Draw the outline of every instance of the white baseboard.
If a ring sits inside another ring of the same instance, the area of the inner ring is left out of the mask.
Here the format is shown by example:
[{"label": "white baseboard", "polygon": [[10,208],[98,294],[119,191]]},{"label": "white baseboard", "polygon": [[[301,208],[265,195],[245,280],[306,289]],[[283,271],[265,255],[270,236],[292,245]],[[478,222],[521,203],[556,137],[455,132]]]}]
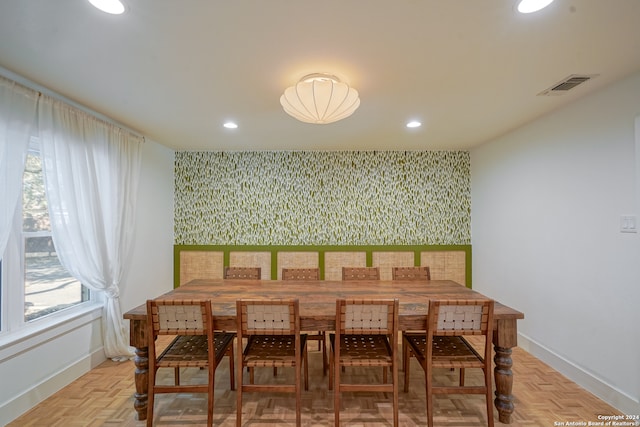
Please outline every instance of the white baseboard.
[{"label": "white baseboard", "polygon": [[525,335],[518,333],[518,346],[550,366],[600,399],[619,410],[623,414],[640,414],[640,402],[578,366]]},{"label": "white baseboard", "polygon": [[3,426],[14,420],[31,409],[35,406],[77,379],[106,360],[103,348],[101,347],[62,370],[57,372],[27,391],[4,403],[0,407],[0,426]]}]

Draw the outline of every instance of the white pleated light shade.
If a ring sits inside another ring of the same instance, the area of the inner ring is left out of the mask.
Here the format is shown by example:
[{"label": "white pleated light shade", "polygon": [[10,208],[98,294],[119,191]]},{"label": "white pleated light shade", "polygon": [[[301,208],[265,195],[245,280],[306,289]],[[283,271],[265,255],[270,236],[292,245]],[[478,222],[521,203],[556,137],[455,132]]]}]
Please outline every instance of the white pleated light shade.
[{"label": "white pleated light shade", "polygon": [[307,76],[294,86],[287,88],[281,97],[280,102],[285,112],[295,118],[305,123],[322,124],[331,123],[348,117],[359,107],[360,103],[358,92],[333,76],[327,77],[311,77]]}]

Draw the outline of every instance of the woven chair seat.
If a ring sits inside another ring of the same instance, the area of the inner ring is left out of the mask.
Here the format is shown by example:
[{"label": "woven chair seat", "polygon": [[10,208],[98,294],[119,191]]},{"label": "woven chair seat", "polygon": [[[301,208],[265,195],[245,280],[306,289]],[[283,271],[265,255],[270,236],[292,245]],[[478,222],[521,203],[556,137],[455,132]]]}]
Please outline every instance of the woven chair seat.
[{"label": "woven chair seat", "polygon": [[[244,354],[245,366],[250,367],[292,367],[296,365],[295,352],[295,336],[291,335],[253,335],[249,337]],[[306,334],[301,334],[301,348],[305,348],[307,338]]]},{"label": "woven chair seat", "polygon": [[[158,358],[157,367],[207,367],[208,361],[207,337],[199,335],[182,335],[175,338],[167,347]],[[235,337],[235,333],[217,333],[216,331],[214,340],[215,356],[216,361],[219,362],[226,353],[228,345],[232,342]]]},{"label": "woven chair seat", "polygon": [[[340,359],[340,364],[344,366],[391,366],[392,362],[392,350],[389,344],[387,337],[383,335],[343,335],[341,338]],[[335,344],[335,335],[330,333],[330,338],[332,349]]]},{"label": "woven chair seat", "polygon": [[[438,336],[433,338],[433,367],[442,368],[456,368],[473,367],[481,368],[484,366],[478,353],[465,339],[459,336]],[[410,345],[418,350],[415,357],[426,354],[426,338],[425,334],[419,333],[407,333],[405,336]]]}]

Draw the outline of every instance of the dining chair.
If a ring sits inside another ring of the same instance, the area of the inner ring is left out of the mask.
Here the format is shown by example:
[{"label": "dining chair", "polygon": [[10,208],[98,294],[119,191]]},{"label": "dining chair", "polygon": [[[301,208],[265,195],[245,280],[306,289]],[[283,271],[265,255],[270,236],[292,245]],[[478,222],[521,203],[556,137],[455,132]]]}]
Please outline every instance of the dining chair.
[{"label": "dining chair", "polygon": [[225,267],[224,274],[224,279],[231,279],[254,280],[261,280],[261,267]]},{"label": "dining chair", "polygon": [[[208,393],[207,425],[212,426],[213,418],[215,370],[225,355],[229,354],[231,389],[235,388],[233,373],[234,366],[233,347],[234,333],[222,332],[214,332],[211,302],[207,300],[185,300],[179,301],[147,300],[147,319],[149,342],[149,350],[147,425],[149,427],[153,425],[154,399],[157,393]],[[179,372],[181,368],[199,368],[208,370],[207,384],[180,384]],[[157,372],[159,368],[174,368],[174,385],[156,384]],[[176,337],[163,349],[158,342],[157,337],[167,335]]]},{"label": "dining chair", "polygon": [[[427,417],[428,427],[433,427],[433,394],[485,394],[488,426],[494,427],[492,395],[491,362],[494,300],[430,300],[427,322],[426,334],[403,334],[403,344],[409,346],[413,355],[425,372]],[[444,385],[434,385],[433,374],[435,368],[461,368],[458,386]],[[466,368],[478,368],[484,371],[483,385],[465,385],[464,377]],[[485,337],[483,355],[474,348],[464,337],[473,335]],[[405,360],[405,390],[406,392],[410,376],[410,365],[408,360]]]},{"label": "dining chair", "polygon": [[[300,333],[299,303],[297,299],[254,300],[246,299],[241,299],[236,302],[238,345],[236,366],[238,378],[237,393],[237,408],[236,425],[240,427],[242,423],[242,397],[244,392],[280,392],[295,393],[296,407],[296,425],[301,426],[301,404],[302,372],[304,368],[304,388],[308,391],[308,373],[306,343],[306,335]],[[293,367],[295,380],[294,384],[255,384],[254,371],[255,367]],[[243,372],[245,367],[249,368],[249,381],[246,385],[243,380]],[[243,349],[243,341],[245,337],[247,342]]]},{"label": "dining chair", "polygon": [[392,267],[392,280],[403,280],[412,281],[431,280],[430,274],[430,270],[428,266],[412,266],[408,267]]},{"label": "dining chair", "polygon": [[[392,280],[415,281],[426,281],[431,280],[430,274],[430,270],[428,266],[403,266],[401,267],[392,267]],[[402,367],[404,372],[406,368],[405,361],[408,361],[411,356],[409,347],[404,345],[402,346],[403,358],[402,356],[403,363]],[[405,383],[405,389],[408,387]]]},{"label": "dining chair", "polygon": [[[330,355],[329,390],[334,389],[334,404],[335,426],[339,427],[340,423],[339,419],[341,408],[341,401],[340,397],[342,392],[391,392],[393,397],[393,426],[398,427],[398,369],[397,364],[399,299],[375,299],[353,300],[338,299],[336,303],[336,329],[335,334],[330,334]],[[343,367],[382,367],[383,377],[381,382],[368,378],[366,383],[351,383],[343,382],[341,371]],[[387,371],[390,367],[393,379],[388,383]]]},{"label": "dining chair", "polygon": [[342,267],[342,281],[351,281],[374,280],[380,280],[380,274],[379,267]]},{"label": "dining chair", "polygon": [[[285,281],[295,280],[300,281],[316,281],[320,280],[320,273],[319,268],[282,268],[282,280]],[[325,331],[318,331],[312,334],[307,333],[307,339],[318,341],[318,350],[322,351],[323,361],[323,375],[326,375],[328,368],[328,359],[326,347],[326,335]]]}]

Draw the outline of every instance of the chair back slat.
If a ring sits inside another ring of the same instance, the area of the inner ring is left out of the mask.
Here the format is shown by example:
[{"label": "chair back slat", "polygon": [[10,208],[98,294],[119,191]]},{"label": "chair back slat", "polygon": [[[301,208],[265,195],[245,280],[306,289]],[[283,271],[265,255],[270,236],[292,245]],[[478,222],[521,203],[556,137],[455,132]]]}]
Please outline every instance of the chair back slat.
[{"label": "chair back slat", "polygon": [[339,300],[338,304],[340,308],[340,323],[339,325],[341,334],[350,334],[389,335],[393,332],[394,326],[394,308],[395,300]]},{"label": "chair back slat", "polygon": [[227,279],[255,280],[261,280],[261,267],[226,267],[224,271],[224,278]]},{"label": "chair back slat", "polygon": [[433,335],[440,336],[473,335],[486,335],[488,331],[492,329],[493,305],[493,301],[489,300],[432,300],[429,305],[428,328],[433,331]]},{"label": "chair back slat", "polygon": [[410,281],[431,280],[430,271],[429,266],[423,266],[419,267],[392,267],[392,280],[405,280]]},{"label": "chair back slat", "polygon": [[319,268],[282,268],[282,280],[286,280],[313,281],[320,279],[320,275]]},{"label": "chair back slat", "polygon": [[208,330],[207,313],[207,304],[210,311],[210,301],[180,300],[172,301],[155,301],[149,305],[151,316],[153,331],[156,335],[206,335]]},{"label": "chair back slat", "polygon": [[297,311],[297,300],[238,300],[238,306],[242,331],[242,335],[292,335],[299,331],[299,327],[295,314]]},{"label": "chair back slat", "polygon": [[379,267],[342,267],[342,280],[348,281],[371,280],[380,280],[380,272]]}]

